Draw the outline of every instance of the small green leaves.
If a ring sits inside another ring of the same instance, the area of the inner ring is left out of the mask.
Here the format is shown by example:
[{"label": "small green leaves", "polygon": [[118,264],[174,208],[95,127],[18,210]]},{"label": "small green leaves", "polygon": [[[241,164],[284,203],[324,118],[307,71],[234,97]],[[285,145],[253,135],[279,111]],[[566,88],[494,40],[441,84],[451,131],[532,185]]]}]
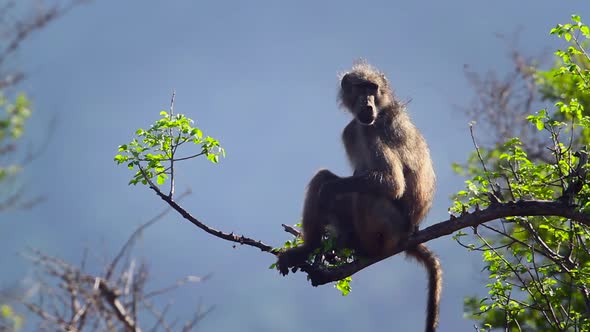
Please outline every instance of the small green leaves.
[{"label": "small green leaves", "polygon": [[0,93],[0,106],[6,114],[5,116],[0,116],[0,140],[6,137],[9,137],[13,139],[18,139],[22,134],[24,130],[24,125],[26,121],[31,115],[30,102],[24,94],[19,94],[15,99],[14,103],[10,103],[6,97]]},{"label": "small green leaves", "polygon": [[[584,170],[589,167],[584,147],[590,140],[590,117],[584,107],[590,105],[590,60],[587,49],[590,30],[578,15],[571,15],[572,22],[555,26],[550,33],[564,40],[568,46],[555,52],[558,62],[557,67],[545,72],[535,69],[536,83],[543,100],[555,100],[555,111],[542,110],[526,118],[538,132],[539,141],[526,140],[524,144],[516,137],[503,144],[498,144],[486,150],[480,149],[470,158],[469,164],[461,170],[473,177],[466,182],[466,188],[456,194],[450,211],[455,214],[484,209],[484,214],[491,195],[497,198],[492,200],[518,205],[522,200],[565,202],[576,210],[585,213],[590,213],[590,176]],[[577,289],[586,289],[590,283],[589,227],[578,219],[543,215],[545,216],[510,216],[472,228],[476,243],[464,244],[470,237],[461,231],[453,237],[467,250],[481,252],[489,280],[486,286],[488,293],[482,297],[469,297],[465,302],[467,317],[478,321],[478,331],[590,331],[590,321],[587,314],[588,304],[586,296],[578,294]]]},{"label": "small green leaves", "polygon": [[0,305],[0,316],[4,318],[13,316],[14,315],[13,311],[11,307],[7,305]]},{"label": "small green leaves", "polygon": [[[120,164],[126,162],[129,158],[129,156],[125,156],[118,154],[120,155],[116,155],[114,159],[117,163],[118,164]],[[123,151],[125,150],[121,150],[119,151]]]},{"label": "small green leaves", "polygon": [[564,39],[570,45],[564,50],[558,50],[554,53],[561,59],[562,64],[558,68],[551,71],[554,76],[564,76],[564,78],[559,79],[548,77],[541,72],[539,76],[542,84],[546,81],[552,81],[556,83],[571,83],[573,84],[561,85],[562,87],[569,85],[577,87],[579,93],[587,95],[590,87],[590,72],[587,68],[590,61],[584,48],[588,38],[590,38],[590,28],[586,25],[582,23],[580,16],[576,15],[572,15],[572,22],[575,24],[559,24],[554,28],[550,30],[550,33]]},{"label": "small green leaves", "polygon": [[[348,248],[341,248],[336,246],[336,239],[330,231],[326,231],[322,239],[321,246],[313,251],[309,256],[306,262],[315,266],[321,265],[327,269],[334,268],[353,261],[357,259],[353,250]],[[343,296],[345,296],[349,294],[351,290],[350,282],[353,280],[350,276],[335,282],[334,287],[340,291]],[[303,240],[301,236],[296,236],[291,240],[287,240],[284,244],[282,248],[275,248],[274,251],[288,250],[289,249],[298,247],[303,244]],[[272,264],[269,268],[274,269],[278,268],[276,264]],[[295,227],[301,227],[301,223],[297,223]]]},{"label": "small green leaves", "polygon": [[577,23],[581,23],[581,19],[579,15],[573,14],[571,17],[572,21],[576,22]]},{"label": "small green leaves", "polygon": [[11,327],[5,326],[3,323],[0,327],[4,327],[8,328],[8,331],[15,331],[20,330],[23,324],[24,320],[22,316],[14,312],[14,311],[11,306],[5,304],[1,304],[0,307],[0,320],[4,319],[5,320],[10,321],[12,326]]},{"label": "small green leaves", "polygon": [[530,115],[526,118],[529,122],[534,124],[536,126],[537,130],[542,131],[545,127],[545,123],[548,119],[547,114],[545,109],[539,111],[536,115]]},{"label": "small green leaves", "polygon": [[335,283],[334,287],[340,291],[342,295],[342,296],[346,296],[350,293],[351,289],[350,283],[352,280],[352,278],[351,277],[347,277],[345,278],[340,280]]},{"label": "small green leaves", "polygon": [[[3,150],[5,155],[5,163],[8,163],[12,158],[8,158],[9,154],[14,151],[13,147],[17,140],[23,136],[25,122],[31,115],[30,102],[24,94],[17,95],[14,102],[10,102],[0,91],[0,150]],[[4,180],[17,174],[21,168],[18,164],[2,164],[0,167],[0,181]]]},{"label": "small green leaves", "polygon": [[162,173],[160,173],[157,177],[157,184],[159,185],[163,185],[168,177],[166,174]]},{"label": "small green leaves", "polygon": [[[219,156],[225,157],[225,151],[220,145],[218,141],[209,136],[205,137],[200,129],[192,126],[193,120],[182,114],[170,114],[165,111],[160,111],[161,118],[154,123],[149,129],[139,129],[135,131],[136,138],[127,144],[119,145],[118,150],[119,154],[115,155],[114,160],[117,164],[126,164],[128,168],[137,171],[128,184],[135,185],[139,183],[147,184],[154,179],[157,185],[163,185],[174,172],[174,163],[198,157],[204,156],[213,163],[219,163]],[[191,143],[200,146],[199,152],[185,155],[179,155],[179,148],[187,143]]]}]

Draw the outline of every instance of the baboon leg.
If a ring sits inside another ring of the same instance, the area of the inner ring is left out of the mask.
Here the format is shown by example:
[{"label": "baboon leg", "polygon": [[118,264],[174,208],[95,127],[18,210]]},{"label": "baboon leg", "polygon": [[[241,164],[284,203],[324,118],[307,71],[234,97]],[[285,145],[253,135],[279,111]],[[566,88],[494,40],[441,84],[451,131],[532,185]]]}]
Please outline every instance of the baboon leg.
[{"label": "baboon leg", "polygon": [[321,210],[318,201],[319,192],[322,185],[327,182],[340,178],[328,170],[320,170],[311,180],[308,185],[304,202],[302,218],[302,233],[304,242],[301,246],[287,250],[279,255],[278,260],[279,271],[285,276],[288,272],[288,268],[303,262],[307,259],[307,257],[313,250],[321,245],[321,240],[324,229],[328,221],[328,212]]},{"label": "baboon leg", "polygon": [[306,196],[304,201],[302,222],[304,245],[312,250],[321,244],[321,239],[324,228],[328,221],[327,215],[329,211],[320,209],[319,203],[319,192],[323,184],[341,178],[327,170],[323,169],[318,172],[312,179],[308,185]]},{"label": "baboon leg", "polygon": [[356,226],[357,222],[357,207],[358,195],[355,193],[338,195],[332,200],[328,206],[329,212],[328,212],[330,228],[336,231],[330,236],[335,236],[335,246],[340,249],[347,248],[356,250],[359,245]]}]

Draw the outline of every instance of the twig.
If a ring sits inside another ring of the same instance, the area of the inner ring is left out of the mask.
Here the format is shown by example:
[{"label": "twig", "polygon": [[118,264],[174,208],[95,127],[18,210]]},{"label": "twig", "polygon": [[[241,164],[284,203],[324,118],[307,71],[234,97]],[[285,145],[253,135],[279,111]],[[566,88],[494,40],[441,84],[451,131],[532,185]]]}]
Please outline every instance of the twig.
[{"label": "twig", "polygon": [[179,205],[170,197],[162,192],[149,178],[142,167],[138,165],[138,167],[144,178],[148,182],[149,186],[157,195],[186,219],[206,232],[212,235],[228,241],[234,242],[258,248],[263,251],[268,252],[273,252],[273,247],[265,244],[260,241],[249,238],[242,235],[237,235],[232,232],[228,234],[208,226],[200,221]]},{"label": "twig", "polygon": [[[174,148],[170,151],[170,188],[169,197],[172,198],[174,194],[175,187],[174,170],[174,156],[175,152],[176,152]],[[170,110],[169,118],[171,121],[174,114],[174,104],[175,100],[176,92],[174,89],[171,97]],[[170,137],[172,138],[174,137],[172,128],[170,128],[169,133]]]},{"label": "twig", "polygon": [[[38,285],[39,301],[32,303],[25,297],[17,299],[39,318],[39,330],[76,332],[90,330],[138,332],[142,331],[138,317],[143,312],[156,310],[142,305],[149,298],[154,298],[190,282],[201,281],[209,277],[189,276],[168,287],[150,292],[145,292],[148,275],[147,266],[142,263],[136,270],[135,259],[128,259],[120,269],[116,268],[120,260],[129,253],[137,237],[150,225],[163,216],[164,212],[139,227],[129,238],[113,261],[104,270],[105,277],[109,273],[110,280],[100,275],[93,275],[83,271],[86,259],[86,252],[79,266],[75,266],[61,259],[47,255],[38,250],[31,249],[27,256],[37,266],[41,276]],[[175,330],[174,323],[160,322],[155,326],[170,326],[169,331]],[[49,283],[42,279],[47,275],[55,282]],[[197,319],[191,316],[189,322],[197,322],[202,316]],[[119,271],[115,278],[113,271]],[[158,319],[164,319],[163,315]]]},{"label": "twig", "polygon": [[[120,260],[133,244],[139,235],[141,235],[144,230],[149,227],[162,218],[172,210],[171,208],[167,208],[142,225],[134,231],[120,250],[109,266],[105,275],[105,279],[108,280],[110,279],[117,265]],[[183,194],[179,196],[179,201],[186,196],[191,194],[191,190],[186,190]]]},{"label": "twig", "polygon": [[179,280],[175,283],[173,285],[156,290],[146,293],[143,297],[144,299],[148,299],[155,296],[158,296],[176,289],[183,286],[188,283],[196,283],[204,281],[210,278],[212,276],[209,274],[203,277],[193,276],[187,276]]},{"label": "twig", "polygon": [[487,168],[483,158],[481,154],[480,149],[476,141],[473,127],[474,127],[473,122],[469,124],[469,128],[472,141],[477,154],[488,181],[492,189],[493,196],[491,193],[489,198],[493,203],[497,203],[502,199],[500,189],[499,191],[497,183],[493,182],[490,177],[489,172]]},{"label": "twig", "polygon": [[281,224],[285,231],[295,236],[296,237],[300,236],[301,232],[296,229],[293,227],[285,224]]}]

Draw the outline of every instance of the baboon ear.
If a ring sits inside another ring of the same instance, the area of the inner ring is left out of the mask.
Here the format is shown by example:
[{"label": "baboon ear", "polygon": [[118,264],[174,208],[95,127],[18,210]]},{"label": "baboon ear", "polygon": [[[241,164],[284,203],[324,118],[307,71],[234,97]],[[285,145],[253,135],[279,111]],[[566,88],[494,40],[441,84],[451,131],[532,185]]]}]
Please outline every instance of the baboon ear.
[{"label": "baboon ear", "polygon": [[341,80],[341,87],[343,90],[347,90],[350,88],[352,81],[351,83],[351,78],[349,73],[348,73],[344,75]]}]

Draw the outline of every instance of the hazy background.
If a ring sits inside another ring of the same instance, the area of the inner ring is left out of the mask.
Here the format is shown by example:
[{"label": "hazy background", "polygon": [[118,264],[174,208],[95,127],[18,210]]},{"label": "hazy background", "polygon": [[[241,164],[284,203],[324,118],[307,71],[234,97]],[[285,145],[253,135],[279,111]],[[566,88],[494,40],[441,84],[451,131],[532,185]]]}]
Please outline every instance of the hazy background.
[{"label": "hazy background", "polygon": [[[168,105],[173,88],[177,91],[176,111],[195,119],[199,128],[221,141],[228,155],[217,167],[199,159],[181,164],[177,178],[177,192],[190,187],[195,192],[181,203],[209,225],[227,231],[235,231],[277,246],[290,237],[279,225],[298,223],[305,184],[319,167],[326,167],[340,174],[350,174],[339,136],[350,117],[336,107],[337,74],[349,68],[355,58],[364,57],[386,73],[400,98],[412,100],[408,110],[430,145],[438,177],[438,189],[435,204],[423,226],[448,219],[449,195],[463,187],[463,179],[451,173],[451,162],[464,161],[471,148],[467,118],[454,107],[468,105],[474,96],[462,74],[464,63],[477,70],[510,70],[506,43],[496,38],[495,33],[511,34],[521,27],[519,47],[526,54],[543,55],[560,44],[547,34],[556,23],[568,21],[573,12],[590,19],[590,8],[586,1],[310,1],[129,1],[97,0],[76,9],[32,37],[21,49],[14,64],[29,74],[21,88],[34,100],[35,114],[28,125],[26,142],[39,146],[48,138],[50,120],[57,115],[57,125],[43,154],[26,171],[23,178],[31,195],[45,195],[46,201],[30,210],[0,214],[0,286],[31,275],[31,266],[15,253],[29,246],[78,262],[84,247],[93,248],[96,269],[103,254],[112,255],[132,230],[166,206],[147,187],[127,187],[131,172],[112,161],[118,145],[128,142],[137,128],[149,126]],[[202,321],[200,331],[342,331],[373,330],[422,331],[424,323],[426,277],[422,268],[398,255],[354,275],[353,292],[344,298],[330,284],[313,289],[300,273],[284,278],[267,267],[274,262],[273,256],[250,247],[231,248],[233,244],[208,235],[172,213],[145,234],[137,252],[150,261],[154,288],[188,274],[214,274],[211,280],[173,293],[179,317],[194,311],[199,300],[217,308]],[[484,292],[480,256],[461,249],[449,236],[428,243],[440,256],[445,271],[440,331],[472,331],[473,322],[463,319],[463,297]]]}]

